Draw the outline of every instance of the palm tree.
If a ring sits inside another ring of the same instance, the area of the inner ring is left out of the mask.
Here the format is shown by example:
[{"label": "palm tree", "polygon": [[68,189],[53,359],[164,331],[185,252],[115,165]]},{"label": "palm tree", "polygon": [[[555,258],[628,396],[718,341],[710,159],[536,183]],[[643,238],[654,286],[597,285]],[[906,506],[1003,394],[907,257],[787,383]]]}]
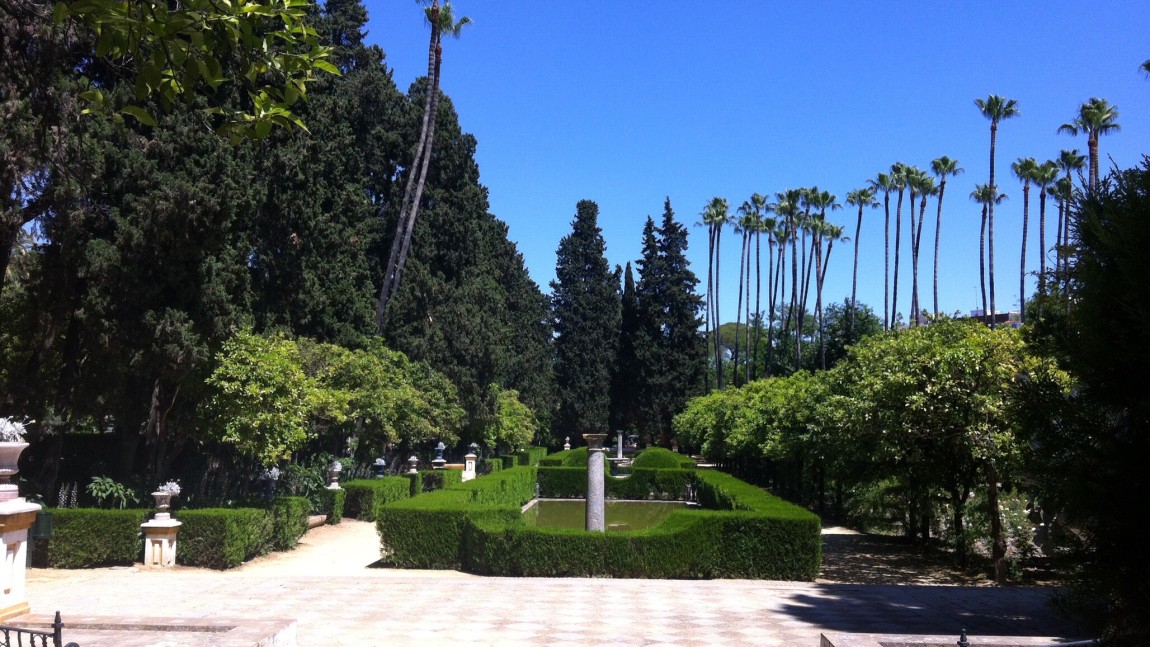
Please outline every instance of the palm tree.
[{"label": "palm tree", "polygon": [[[770,211],[766,196],[755,192],[751,197],[751,201],[755,208],[758,216],[754,233],[755,243],[755,277],[756,282],[755,291],[755,312],[758,322],[755,328],[754,347],[751,351],[751,364],[749,368],[748,381],[755,378],[754,371],[759,359],[759,344],[762,327],[761,294],[761,236],[764,232],[768,234],[768,252],[773,258],[772,243],[772,237],[775,224],[773,220],[764,215]],[[769,260],[768,272],[771,272]]]},{"label": "palm tree", "polygon": [[1117,106],[1110,105],[1106,99],[1093,98],[1080,106],[1078,116],[1071,121],[1060,126],[1058,132],[1064,132],[1076,136],[1081,132],[1086,134],[1088,139],[1089,169],[1089,188],[1092,189],[1097,185],[1099,177],[1099,139],[1101,135],[1119,131],[1120,127],[1117,122],[1118,114]]},{"label": "palm tree", "polygon": [[[911,315],[913,319],[913,325],[918,325],[919,317],[921,310],[919,298],[918,270],[922,229],[924,223],[927,198],[936,192],[933,178],[917,167],[908,167],[906,175],[906,179],[910,194],[910,207],[912,271]],[[919,213],[916,221],[914,211],[915,207],[914,198],[916,194],[920,197]]]},{"label": "palm tree", "polygon": [[846,200],[847,204],[858,207],[858,211],[856,227],[856,234],[854,238],[854,255],[852,275],[851,311],[848,332],[849,341],[853,343],[857,304],[856,297],[857,292],[858,250],[864,208],[875,208],[880,205],[875,198],[875,190],[869,187],[848,192]]},{"label": "palm tree", "polygon": [[1020,321],[1025,323],[1025,292],[1026,254],[1028,231],[1029,190],[1032,181],[1037,173],[1038,163],[1034,158],[1019,158],[1011,167],[1014,174],[1022,183],[1024,199],[1021,244],[1020,279]]},{"label": "palm tree", "polygon": [[1047,248],[1045,240],[1046,206],[1046,199],[1049,191],[1058,178],[1059,167],[1053,160],[1049,160],[1037,166],[1031,179],[1039,189],[1040,207],[1039,240],[1040,250],[1040,263],[1038,289],[1039,294],[1045,294]]},{"label": "palm tree", "polygon": [[900,262],[901,230],[901,215],[905,189],[907,188],[906,175],[906,166],[900,162],[891,166],[891,176],[894,189],[898,191],[898,196],[895,219],[895,237],[894,266],[892,280],[893,285],[892,291],[890,320],[893,327],[897,311],[898,281]]},{"label": "palm tree", "polygon": [[[980,235],[980,273],[983,311],[985,321],[989,323],[993,320],[988,307],[987,294],[986,249],[988,214],[990,205],[999,203],[1006,198],[1005,194],[998,194],[992,185],[976,185],[975,189],[971,194],[971,198],[983,205],[982,212],[982,223]],[[991,273],[994,267],[991,263]],[[991,282],[993,286],[993,277]]]},{"label": "palm tree", "polygon": [[939,314],[938,285],[938,266],[942,209],[942,205],[948,176],[955,176],[965,171],[958,164],[958,160],[952,160],[945,155],[932,161],[932,170],[939,179],[938,198],[934,252],[934,277],[933,286],[934,306],[933,310],[936,318]]},{"label": "palm tree", "polygon": [[[1064,149],[1060,153],[1059,158],[1056,162],[1061,170],[1065,173],[1064,182],[1059,182],[1060,195],[1065,195],[1065,199],[1059,200],[1058,230],[1056,236],[1056,242],[1055,273],[1059,273],[1059,265],[1066,260],[1062,254],[1064,248],[1068,243],[1070,197],[1073,191],[1073,173],[1078,172],[1079,176],[1086,163],[1086,157],[1079,154],[1077,149],[1068,150]],[[1060,190],[1065,183],[1065,192]]]},{"label": "palm tree", "polygon": [[1072,181],[1065,176],[1056,181],[1053,192],[1059,207],[1059,223],[1058,242],[1056,242],[1054,274],[1057,286],[1060,280],[1063,284],[1063,295],[1068,291],[1070,273],[1066,271],[1070,251],[1068,247],[1068,230],[1063,234],[1063,213],[1068,223],[1070,205],[1073,195],[1073,188]]},{"label": "palm tree", "polygon": [[[743,203],[737,210],[741,217],[732,221],[735,230],[741,237],[741,245],[739,275],[739,285],[736,318],[736,333],[735,344],[732,358],[733,370],[733,382],[736,388],[739,384],[739,357],[740,343],[745,331],[739,326],[742,320],[744,283],[747,287],[747,303],[748,307],[747,322],[749,326],[749,304],[750,300],[749,281],[750,244],[753,233],[757,228],[758,222],[761,217],[756,203],[749,200]],[[749,346],[749,342],[743,346]]]},{"label": "palm tree", "polygon": [[885,213],[884,236],[884,286],[883,323],[884,330],[889,330],[890,326],[889,311],[889,297],[890,293],[889,284],[890,269],[889,265],[890,255],[889,251],[890,229],[890,193],[894,188],[894,183],[890,175],[881,172],[874,179],[867,182],[876,192],[881,191],[884,197],[883,204]]},{"label": "palm tree", "polygon": [[[997,187],[995,179],[995,155],[997,128],[1000,121],[1018,116],[1019,112],[1016,101],[1012,99],[1006,99],[998,95],[989,95],[987,99],[976,99],[975,104],[983,115],[991,122],[990,133],[990,152],[989,181],[987,186],[992,187],[991,192],[997,195]],[[987,203],[988,209],[987,225],[989,242],[988,253],[990,272],[990,307],[993,312],[995,308],[994,269],[994,238],[993,234],[994,214],[994,207],[997,201],[993,199]],[[990,323],[994,327],[993,315]]]},{"label": "palm tree", "polygon": [[725,198],[714,197],[706,206],[701,215],[703,225],[708,227],[709,239],[708,282],[707,292],[708,310],[708,332],[711,336],[717,388],[723,389],[723,377],[719,312],[719,265],[720,241],[722,229],[729,219],[729,206]]},{"label": "palm tree", "polygon": [[472,23],[467,16],[455,21],[451,5],[446,1],[441,9],[437,0],[432,0],[431,6],[425,9],[425,15],[431,27],[428,60],[428,78],[420,136],[413,163],[410,167],[396,230],[384,275],[376,311],[376,327],[382,333],[386,308],[398,289],[409,252],[432,153],[439,100],[440,75],[442,60],[442,33],[458,37],[465,26]]}]

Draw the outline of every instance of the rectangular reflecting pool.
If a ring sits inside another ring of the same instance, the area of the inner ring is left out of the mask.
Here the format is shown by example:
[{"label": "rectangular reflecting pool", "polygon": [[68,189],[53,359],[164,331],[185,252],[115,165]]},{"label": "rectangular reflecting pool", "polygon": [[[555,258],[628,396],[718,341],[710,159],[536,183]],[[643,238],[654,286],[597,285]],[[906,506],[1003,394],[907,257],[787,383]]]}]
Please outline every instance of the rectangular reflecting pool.
[{"label": "rectangular reflecting pool", "polygon": [[[685,501],[607,501],[605,511],[606,531],[631,531],[642,530],[656,526],[661,523],[675,510],[689,507]],[[550,499],[539,499],[528,506],[523,513],[525,521],[530,525],[545,527],[576,529],[585,529],[586,503],[581,499],[564,500]]]}]

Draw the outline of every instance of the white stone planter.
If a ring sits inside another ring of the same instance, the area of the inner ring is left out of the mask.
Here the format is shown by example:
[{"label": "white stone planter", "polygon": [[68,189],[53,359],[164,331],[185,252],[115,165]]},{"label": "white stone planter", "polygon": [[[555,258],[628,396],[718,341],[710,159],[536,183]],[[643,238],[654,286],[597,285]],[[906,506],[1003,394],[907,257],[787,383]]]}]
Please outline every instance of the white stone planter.
[{"label": "white stone planter", "polygon": [[18,461],[20,456],[30,443],[25,442],[6,442],[0,442],[0,502],[15,500],[19,497],[18,486],[11,481],[18,473]]}]

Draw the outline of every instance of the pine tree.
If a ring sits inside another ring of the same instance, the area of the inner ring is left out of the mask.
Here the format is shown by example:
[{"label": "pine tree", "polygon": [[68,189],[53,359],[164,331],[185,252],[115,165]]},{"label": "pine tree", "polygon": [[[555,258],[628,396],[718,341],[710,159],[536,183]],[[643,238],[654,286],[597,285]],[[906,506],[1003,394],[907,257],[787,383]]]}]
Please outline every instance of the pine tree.
[{"label": "pine tree", "polygon": [[[636,355],[636,338],[643,333],[640,329],[639,307],[632,267],[629,261],[623,271],[623,287],[621,295],[620,324],[617,357],[612,380],[610,430],[638,431],[640,423],[641,362]],[[645,249],[655,245],[654,224],[649,217],[643,231]]]},{"label": "pine tree", "polygon": [[577,439],[586,433],[608,433],[610,388],[620,317],[620,298],[605,256],[605,243],[597,223],[598,207],[593,201],[583,200],[578,203],[571,234],[562,239],[557,250],[556,279],[551,283],[556,382],[558,390],[558,414],[552,427],[556,436]]},{"label": "pine tree", "polygon": [[[707,366],[706,338],[700,334],[703,299],[695,292],[699,281],[690,268],[686,257],[687,241],[687,228],[675,221],[669,198],[665,202],[662,224],[648,239],[646,230],[643,258],[639,262],[639,279],[636,290],[641,321],[635,343],[635,353],[642,367],[641,388],[645,428],[641,431],[665,446],[669,446],[671,437],[671,420],[685,407],[687,400],[703,390]],[[658,240],[653,246],[649,242],[657,232]]]}]

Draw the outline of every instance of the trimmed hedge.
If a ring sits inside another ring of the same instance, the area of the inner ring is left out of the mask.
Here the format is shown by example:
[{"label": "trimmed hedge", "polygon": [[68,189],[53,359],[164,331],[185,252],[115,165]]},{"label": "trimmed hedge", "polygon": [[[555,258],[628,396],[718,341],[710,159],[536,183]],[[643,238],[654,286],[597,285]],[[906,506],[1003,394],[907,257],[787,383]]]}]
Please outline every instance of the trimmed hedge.
[{"label": "trimmed hedge", "polygon": [[462,483],[462,470],[454,469],[444,469],[440,470],[425,470],[420,472],[422,479],[422,492],[430,492],[436,490],[443,489],[452,485]]},{"label": "trimmed hedge", "polygon": [[546,457],[548,451],[546,447],[531,447],[516,452],[517,461],[519,466],[537,466],[542,459]]},{"label": "trimmed hedge", "polygon": [[178,538],[179,546],[177,559],[181,564],[219,569],[233,568],[254,557],[267,552],[273,541],[274,518],[272,511],[254,508],[222,509],[207,509],[183,510],[178,518],[183,523]]},{"label": "trimmed hedge", "polygon": [[412,497],[412,486],[417,482],[421,484],[422,480],[418,473],[414,475],[394,476],[372,479],[363,479],[350,481],[340,486],[346,491],[344,515],[366,521],[375,521],[380,507],[389,502]]},{"label": "trimmed hedge", "polygon": [[47,567],[68,569],[118,565],[128,565],[141,561],[143,553],[143,542],[140,525],[146,520],[151,510],[136,509],[114,510],[82,508],[57,508],[43,510],[53,515],[53,526],[51,539],[35,541],[38,557],[46,551],[46,562]]},{"label": "trimmed hedge", "polygon": [[502,525],[522,523],[521,506],[534,497],[536,476],[534,467],[516,467],[435,491],[413,499],[396,501],[379,509],[377,527],[381,540],[381,555],[401,568],[460,568],[463,558],[464,532],[469,518],[483,519]]},{"label": "trimmed hedge", "polygon": [[272,551],[284,551],[293,549],[297,546],[299,539],[308,531],[308,517],[311,511],[311,503],[307,498],[283,496],[273,499],[271,509],[273,516],[272,531],[268,548]]},{"label": "trimmed hedge", "polygon": [[480,459],[477,466],[479,474],[484,475],[503,470],[503,463],[502,459],[498,458],[493,459],[489,458]]},{"label": "trimmed hedge", "polygon": [[[397,566],[421,568],[460,568],[473,573],[510,576],[597,576],[673,578],[738,578],[810,580],[817,575],[821,559],[821,527],[817,516],[726,474],[707,470],[639,469],[630,479],[607,479],[608,488],[657,488],[670,494],[681,492],[692,479],[697,486],[700,500],[717,510],[676,510],[659,526],[641,531],[600,533],[526,526],[518,505],[529,496],[530,483],[487,477],[453,488],[385,506],[378,522],[384,552]],[[575,468],[538,468],[540,489],[572,491],[586,484],[586,470]],[[534,470],[519,468],[502,473],[526,478]]]},{"label": "trimmed hedge", "polygon": [[694,469],[696,465],[695,461],[678,453],[662,447],[650,447],[642,451],[637,455],[632,464],[633,468],[682,469]]},{"label": "trimmed hedge", "polygon": [[320,508],[316,513],[328,515],[326,523],[330,525],[335,525],[340,523],[343,517],[347,491],[341,487],[340,489],[332,489],[324,488],[319,491]]}]

